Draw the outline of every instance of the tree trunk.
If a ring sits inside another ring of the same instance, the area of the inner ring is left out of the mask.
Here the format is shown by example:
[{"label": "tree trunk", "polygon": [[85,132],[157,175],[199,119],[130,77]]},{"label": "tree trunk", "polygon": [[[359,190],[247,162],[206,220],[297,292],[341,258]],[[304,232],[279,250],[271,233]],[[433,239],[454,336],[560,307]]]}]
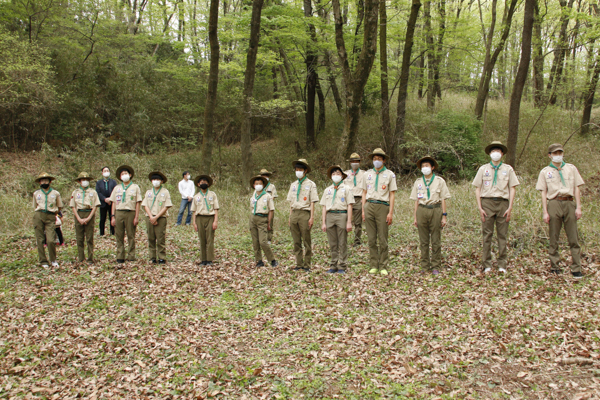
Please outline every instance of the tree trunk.
[{"label": "tree trunk", "polygon": [[424,28],[426,37],[427,55],[427,106],[429,110],[433,110],[435,106],[434,72],[435,56],[435,52],[432,29],[431,22],[431,0],[425,0],[424,5]]},{"label": "tree trunk", "polygon": [[217,100],[217,93],[219,69],[220,48],[217,34],[218,26],[218,14],[219,0],[211,0],[210,4],[209,15],[208,33],[210,46],[210,68],[209,72],[207,96],[204,117],[204,132],[202,144],[202,169],[204,174],[210,174],[212,165],[212,153],[214,130],[214,116]]},{"label": "tree trunk", "polygon": [[[558,87],[561,80],[562,75],[567,43],[567,29],[570,21],[569,14],[573,4],[574,0],[569,0],[568,4],[565,0],[560,0],[560,4],[562,9],[561,20],[561,25],[559,33],[559,37],[554,52],[554,57],[548,82],[547,91],[550,94],[549,103],[553,105],[556,103]],[[555,87],[553,89],[553,83]]]},{"label": "tree trunk", "polygon": [[422,99],[423,98],[424,76],[425,66],[424,57],[422,54],[418,59],[417,64],[418,69],[419,67],[418,76],[418,89],[417,91],[418,99]]},{"label": "tree trunk", "polygon": [[333,69],[330,52],[327,49],[324,53],[324,60],[326,68],[327,73],[327,77],[334,99],[338,113],[341,113],[343,109],[343,104],[333,71]]},{"label": "tree trunk", "polygon": [[521,56],[511,96],[509,111],[509,122],[507,144],[508,151],[506,158],[509,165],[515,167],[517,146],[520,111],[521,100],[525,83],[527,79],[531,55],[532,35],[534,20],[534,10],[536,6],[536,0],[525,0],[522,40]]},{"label": "tree trunk", "polygon": [[281,46],[279,50],[287,76],[288,76],[288,82],[292,87],[296,96],[296,100],[302,100],[303,98],[301,91],[298,84],[295,82],[297,81],[294,77],[292,71],[290,63],[285,52]]},{"label": "tree trunk", "polygon": [[381,113],[382,135],[385,151],[389,154],[393,153],[392,145],[393,141],[390,122],[389,103],[388,71],[387,60],[387,19],[386,0],[381,0],[379,5],[380,29],[380,41],[379,45],[380,49],[380,72],[381,94]]},{"label": "tree trunk", "polygon": [[[313,23],[308,23],[308,32],[312,40],[307,42],[307,46],[305,62],[306,63],[305,102],[306,147],[309,151],[316,148],[315,123],[315,103],[317,80],[316,66],[318,61],[313,45],[316,40],[316,33]],[[312,0],[304,0],[304,16],[308,19],[312,19]]]},{"label": "tree trunk", "polygon": [[532,42],[533,48],[533,86],[534,106],[537,108],[541,108],[544,102],[544,86],[543,79],[544,60],[542,36],[542,17],[539,12],[539,6],[536,4],[535,10]]},{"label": "tree trunk", "polygon": [[590,123],[592,107],[594,100],[595,93],[600,76],[600,55],[597,59],[591,81],[590,82],[584,95],[584,99],[583,112],[580,127],[580,131],[581,135],[589,133],[590,129],[589,123]]},{"label": "tree trunk", "polygon": [[356,137],[358,132],[360,117],[360,110],[365,87],[376,55],[377,45],[378,0],[365,0],[363,44],[356,63],[355,72],[351,71],[345,44],[343,28],[343,22],[339,0],[332,0],[335,22],[335,38],[339,59],[342,66],[342,76],[346,89],[346,107],[345,124],[340,145],[341,154],[339,158],[344,156],[349,157],[354,150]]},{"label": "tree trunk", "polygon": [[445,0],[439,0],[438,8],[439,16],[438,42],[435,56],[434,71],[434,95],[440,99],[442,98],[441,88],[440,83],[440,70],[442,62],[442,55],[445,53],[443,49],[443,44],[446,27],[446,4]]},{"label": "tree trunk", "polygon": [[319,115],[317,128],[316,133],[317,137],[325,128],[326,120],[326,114],[325,97],[320,84],[318,77],[317,78],[316,91],[319,104]]},{"label": "tree trunk", "polygon": [[240,141],[242,161],[242,173],[240,174],[242,178],[242,188],[247,188],[249,180],[252,174],[253,167],[252,162],[251,139],[251,125],[252,120],[251,113],[251,101],[253,94],[256,62],[260,31],[261,14],[262,10],[263,0],[253,0],[249,46],[247,56],[244,84],[244,102],[243,109],[244,113],[241,130],[241,141]]}]

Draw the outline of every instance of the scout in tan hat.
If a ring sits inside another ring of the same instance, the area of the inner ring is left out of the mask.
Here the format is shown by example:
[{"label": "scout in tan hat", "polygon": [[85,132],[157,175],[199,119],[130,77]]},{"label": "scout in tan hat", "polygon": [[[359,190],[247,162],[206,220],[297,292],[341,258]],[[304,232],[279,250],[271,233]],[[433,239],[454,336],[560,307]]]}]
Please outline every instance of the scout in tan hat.
[{"label": "scout in tan hat", "polygon": [[395,174],[383,165],[389,158],[381,148],[377,148],[369,156],[373,162],[374,168],[367,171],[362,187],[363,191],[362,204],[362,218],[366,225],[369,244],[370,260],[370,268],[369,273],[374,274],[388,275],[387,269],[389,262],[388,237],[388,230],[393,221],[395,194],[397,187]]},{"label": "scout in tan hat", "polygon": [[218,226],[218,218],[219,204],[217,196],[215,192],[209,190],[213,183],[213,179],[208,175],[201,174],[194,179],[194,184],[200,188],[199,192],[193,197],[191,210],[193,214],[192,220],[194,228],[198,233],[201,251],[201,261],[200,265],[205,266],[212,265],[214,260],[214,233]]},{"label": "scout in tan hat", "polygon": [[352,217],[352,222],[354,229],[354,242],[353,244],[355,247],[361,245],[362,225],[362,197],[363,191],[362,187],[364,182],[365,171],[360,168],[361,159],[359,153],[352,153],[349,159],[347,160],[350,164],[350,169],[344,172],[347,176],[345,180],[346,187],[351,191],[351,195],[354,199]]},{"label": "scout in tan hat", "polygon": [[250,180],[250,186],[255,190],[250,199],[250,207],[251,211],[250,220],[250,230],[252,238],[255,262],[257,268],[265,265],[262,259],[261,248],[272,267],[276,267],[278,264],[271,249],[268,239],[268,233],[272,227],[272,220],[275,208],[272,196],[265,189],[268,183],[267,178],[261,175],[253,176]]},{"label": "scout in tan hat", "polygon": [[[59,266],[56,260],[56,249],[55,244],[56,236],[56,216],[61,211],[63,204],[60,192],[51,188],[51,184],[55,177],[43,171],[35,180],[41,187],[33,193],[33,201],[34,211],[33,222],[38,252],[38,257],[40,265],[44,268],[49,268],[49,263],[48,258],[53,267]],[[46,254],[44,247],[44,242],[47,242],[49,258]]]},{"label": "scout in tan hat", "polygon": [[[278,196],[277,191],[275,185],[271,181],[272,172],[268,171],[269,170],[262,168],[259,174],[265,178],[266,178],[267,182],[264,188],[271,196],[274,202]],[[274,234],[274,214],[271,223],[271,228],[268,232],[268,243],[271,244]]]},{"label": "scout in tan hat", "polygon": [[483,245],[482,263],[484,272],[488,274],[492,269],[491,245],[495,225],[498,241],[498,254],[497,259],[499,272],[507,273],[507,236],[516,190],[519,182],[513,168],[509,165],[502,162],[502,157],[507,153],[507,147],[500,142],[495,141],[486,146],[485,151],[491,158],[491,162],[485,164],[480,167],[472,183],[476,188],[475,195],[482,223]]},{"label": "scout in tan hat", "polygon": [[154,171],[147,175],[152,184],[152,188],[145,193],[142,203],[147,219],[146,224],[147,229],[148,247],[150,262],[162,264],[166,263],[166,234],[168,211],[173,205],[169,191],[164,185],[168,179],[161,171]]},{"label": "scout in tan hat", "polygon": [[[441,267],[441,231],[447,222],[446,200],[451,197],[445,180],[435,173],[440,169],[437,162],[432,156],[425,156],[418,160],[416,164],[421,171],[422,176],[416,179],[409,199],[415,201],[414,210],[414,225],[418,228],[421,257],[421,268],[424,273],[431,272],[435,275],[439,274]],[[431,244],[431,258],[430,255],[430,242]]]},{"label": "scout in tan hat", "polygon": [[95,219],[96,210],[101,205],[98,193],[90,187],[90,183],[93,178],[88,172],[81,172],[75,180],[78,184],[77,188],[73,190],[69,205],[73,211],[78,253],[78,261],[82,263],[85,259],[84,245],[87,244],[88,262],[93,263]]},{"label": "scout in tan hat", "polygon": [[563,160],[564,150],[561,144],[556,143],[549,146],[548,153],[550,160],[549,165],[540,171],[536,187],[541,193],[544,222],[549,225],[549,255],[551,266],[551,272],[557,274],[561,273],[560,256],[558,249],[558,244],[561,228],[564,225],[572,257],[571,272],[574,278],[583,278],[581,263],[581,252],[578,240],[578,233],[577,222],[582,216],[580,187],[584,182],[578,170],[573,164],[567,163]]},{"label": "scout in tan hat", "polygon": [[[134,169],[128,165],[123,165],[117,168],[116,173],[117,178],[122,181],[113,190],[110,198],[112,206],[111,210],[112,212],[111,225],[115,227],[115,233],[117,245],[117,264],[123,264],[127,258],[127,261],[135,261],[136,257],[135,252],[135,235],[139,220],[140,205],[143,200],[141,190],[138,185],[133,183]],[[127,234],[128,246],[128,251],[126,256],[124,243],[125,233]]]},{"label": "scout in tan hat", "polygon": [[[293,270],[302,270],[309,271],[311,265],[312,253],[311,229],[314,222],[314,205],[319,200],[315,183],[305,176],[312,170],[305,159],[300,159],[292,163],[297,180],[291,183],[287,198],[291,208],[289,220],[289,224],[294,244],[294,250],[296,261],[296,266]],[[304,243],[304,251],[302,247]]]},{"label": "scout in tan hat", "polygon": [[324,190],[320,203],[323,207],[322,218],[322,230],[327,233],[331,256],[330,269],[326,272],[331,273],[345,273],[347,268],[348,261],[347,246],[347,235],[352,229],[352,217],[354,198],[351,189],[344,182],[347,176],[339,165],[334,165],[329,167],[327,173],[333,184]]}]

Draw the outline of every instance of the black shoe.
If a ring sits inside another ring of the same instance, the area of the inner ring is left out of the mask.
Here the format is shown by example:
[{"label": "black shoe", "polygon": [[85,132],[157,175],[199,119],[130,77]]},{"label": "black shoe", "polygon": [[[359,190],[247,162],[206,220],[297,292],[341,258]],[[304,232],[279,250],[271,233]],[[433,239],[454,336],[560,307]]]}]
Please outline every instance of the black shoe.
[{"label": "black shoe", "polygon": [[305,268],[301,267],[295,267],[291,269],[295,271],[302,270]]},{"label": "black shoe", "polygon": [[207,266],[212,266],[213,264],[213,262],[211,261],[206,261],[205,264]]},{"label": "black shoe", "polygon": [[158,262],[158,264],[166,264],[166,260],[162,259],[159,259]]},{"label": "black shoe", "polygon": [[202,266],[203,266],[207,265],[207,261],[203,261],[199,264]]},{"label": "black shoe", "polygon": [[272,260],[271,262],[271,266],[273,267],[277,267],[279,265],[277,261],[278,260]]},{"label": "black shoe", "polygon": [[328,273],[332,274],[337,273],[338,269],[337,271],[337,268],[332,268],[327,271],[325,272]]},{"label": "black shoe", "polygon": [[585,276],[580,272],[572,272],[572,276],[575,278],[581,278]]},{"label": "black shoe", "polygon": [[263,267],[264,267],[264,262],[261,260],[256,263],[256,268]]},{"label": "black shoe", "polygon": [[310,268],[306,267],[301,269],[305,270],[303,271],[310,272]]},{"label": "black shoe", "polygon": [[123,259],[117,259],[117,263],[122,264],[126,261]]},{"label": "black shoe", "polygon": [[338,268],[337,273],[341,274],[345,274],[347,272],[343,269],[339,269]]},{"label": "black shoe", "polygon": [[156,264],[157,262],[157,260],[155,259],[151,259],[149,260],[152,264]]},{"label": "black shoe", "polygon": [[563,274],[562,273],[562,271],[558,269],[554,269],[556,270],[551,270],[550,273],[557,275]]}]

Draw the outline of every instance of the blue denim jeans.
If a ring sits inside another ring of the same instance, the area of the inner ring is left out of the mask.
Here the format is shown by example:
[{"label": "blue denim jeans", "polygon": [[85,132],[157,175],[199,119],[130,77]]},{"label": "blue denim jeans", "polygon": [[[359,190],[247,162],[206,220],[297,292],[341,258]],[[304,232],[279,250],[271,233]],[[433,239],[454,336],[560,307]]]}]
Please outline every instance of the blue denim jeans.
[{"label": "blue denim jeans", "polygon": [[182,221],[182,218],[185,211],[186,207],[188,208],[188,214],[186,218],[186,225],[190,225],[192,216],[191,205],[192,203],[186,199],[182,199],[181,202],[177,219],[177,221],[176,225],[181,225]]}]

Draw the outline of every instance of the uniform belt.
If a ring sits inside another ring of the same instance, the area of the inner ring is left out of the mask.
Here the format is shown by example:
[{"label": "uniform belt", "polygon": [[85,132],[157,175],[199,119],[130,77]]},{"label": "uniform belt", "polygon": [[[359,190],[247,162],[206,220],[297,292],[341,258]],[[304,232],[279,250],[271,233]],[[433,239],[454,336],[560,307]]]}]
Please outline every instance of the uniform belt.
[{"label": "uniform belt", "polygon": [[296,209],[292,209],[292,212],[310,212],[310,210]]},{"label": "uniform belt", "polygon": [[367,202],[375,204],[380,204],[389,206],[389,202],[382,201],[376,200],[367,200]]},{"label": "uniform belt", "polygon": [[354,197],[355,199],[358,198],[362,198],[362,195],[355,195]]},{"label": "uniform belt", "polygon": [[551,200],[566,201],[572,201],[574,200],[573,196],[558,196]]},{"label": "uniform belt", "polygon": [[507,201],[509,200],[501,197],[483,197],[483,199],[487,199],[495,201]]},{"label": "uniform belt", "polygon": [[57,213],[58,212],[54,212],[43,210],[37,210],[37,212],[40,212],[48,214],[56,215]]},{"label": "uniform belt", "polygon": [[441,203],[437,203],[429,205],[419,204],[419,207],[421,207],[429,209],[439,208],[441,207]]},{"label": "uniform belt", "polygon": [[332,210],[328,211],[328,213],[345,214],[347,214],[347,210]]},{"label": "uniform belt", "polygon": [[88,209],[79,209],[76,211],[89,211],[93,210],[90,208],[86,208]]},{"label": "uniform belt", "polygon": [[135,210],[121,210],[117,209],[116,212],[132,212]]},{"label": "uniform belt", "polygon": [[253,215],[256,215],[254,216],[264,217],[268,217],[268,214],[261,214],[257,213]]}]

